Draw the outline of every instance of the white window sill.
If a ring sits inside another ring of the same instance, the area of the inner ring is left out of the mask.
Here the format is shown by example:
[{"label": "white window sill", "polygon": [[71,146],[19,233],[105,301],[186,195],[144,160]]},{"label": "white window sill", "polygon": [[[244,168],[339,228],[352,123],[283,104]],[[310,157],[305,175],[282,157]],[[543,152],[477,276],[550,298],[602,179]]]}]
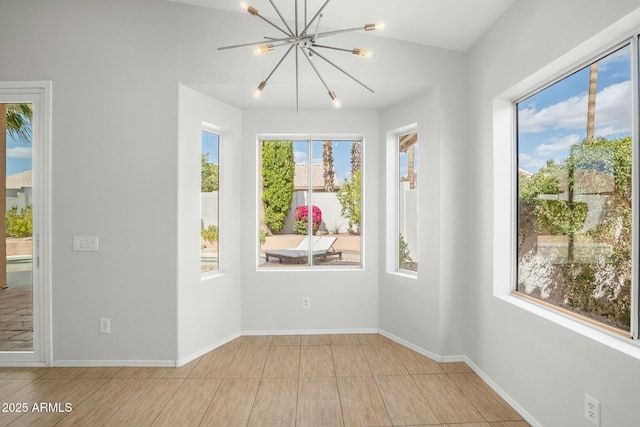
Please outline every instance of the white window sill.
[{"label": "white window sill", "polygon": [[406,271],[399,271],[395,270],[397,271],[389,271],[388,273],[389,275],[401,277],[410,279],[417,280],[419,274],[415,273],[411,273]]},{"label": "white window sill", "polygon": [[364,271],[364,267],[360,266],[351,266],[347,265],[343,266],[336,265],[336,266],[327,267],[313,266],[289,267],[260,267],[256,268],[256,271],[261,273],[264,272],[285,272],[289,271],[296,272],[334,272],[338,271],[343,272],[347,271],[360,272]]},{"label": "white window sill", "polygon": [[201,282],[203,282],[220,277],[226,274],[225,273],[225,272],[221,270],[217,270],[215,271],[207,272],[201,274],[201,279],[200,277]]}]

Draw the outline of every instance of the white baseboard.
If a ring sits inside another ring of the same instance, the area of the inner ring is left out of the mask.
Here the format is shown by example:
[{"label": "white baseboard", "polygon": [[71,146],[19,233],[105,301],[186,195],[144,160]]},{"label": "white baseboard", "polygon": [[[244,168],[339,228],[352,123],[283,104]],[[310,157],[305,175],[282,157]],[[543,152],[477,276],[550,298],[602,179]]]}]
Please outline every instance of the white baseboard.
[{"label": "white baseboard", "polygon": [[521,406],[516,401],[465,355],[441,356],[424,349],[385,331],[379,330],[378,332],[382,335],[435,361],[440,363],[459,362],[464,362],[494,391],[504,400],[533,427],[544,427],[538,421]]},{"label": "white baseboard", "polygon": [[276,335],[315,335],[338,334],[373,334],[378,333],[378,329],[372,328],[374,329],[346,329],[324,330],[277,330],[273,331],[269,330],[247,331],[242,332],[242,336],[253,336]]},{"label": "white baseboard", "polygon": [[441,356],[429,351],[401,338],[382,330],[378,330],[378,333],[390,339],[395,342],[413,350],[437,362],[442,363],[444,362],[444,358]]},{"label": "white baseboard", "polygon": [[182,358],[181,358],[175,362],[175,366],[179,367],[183,366],[192,361],[196,359],[237,338],[241,336],[241,334],[234,334],[234,335],[215,343],[208,346],[196,352]]},{"label": "white baseboard", "polygon": [[511,406],[533,427],[544,427],[538,421],[521,406],[483,371],[472,361],[465,356],[464,362],[494,391]]}]

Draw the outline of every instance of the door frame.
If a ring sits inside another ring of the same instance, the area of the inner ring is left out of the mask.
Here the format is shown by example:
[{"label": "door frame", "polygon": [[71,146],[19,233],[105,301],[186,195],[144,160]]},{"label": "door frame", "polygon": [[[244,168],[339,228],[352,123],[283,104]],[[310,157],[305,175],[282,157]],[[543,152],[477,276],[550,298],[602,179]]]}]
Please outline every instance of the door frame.
[{"label": "door frame", "polygon": [[52,300],[51,227],[52,223],[51,182],[52,124],[52,81],[20,81],[4,82],[0,81],[0,103],[29,103],[33,105],[32,133],[33,207],[33,295],[34,351],[0,352],[0,366],[50,366],[53,360],[52,349]]}]

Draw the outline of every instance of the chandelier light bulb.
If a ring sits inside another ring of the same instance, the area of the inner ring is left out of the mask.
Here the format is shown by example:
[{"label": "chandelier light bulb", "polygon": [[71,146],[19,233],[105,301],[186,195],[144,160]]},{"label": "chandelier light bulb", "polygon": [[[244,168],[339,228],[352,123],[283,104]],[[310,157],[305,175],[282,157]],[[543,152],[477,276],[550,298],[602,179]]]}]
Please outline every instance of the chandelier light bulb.
[{"label": "chandelier light bulb", "polygon": [[258,15],[258,11],[256,9],[245,2],[241,2],[243,3],[240,3],[241,8],[243,9],[252,15],[256,16]]},{"label": "chandelier light bulb", "polygon": [[329,95],[335,108],[339,108],[341,107],[341,103],[333,91],[329,91]]},{"label": "chandelier light bulb", "polygon": [[353,55],[354,55],[367,58],[372,58],[373,56],[373,51],[372,51],[365,49],[364,49],[357,48],[352,50]]},{"label": "chandelier light bulb", "polygon": [[266,85],[266,81],[262,81],[254,92],[253,94],[254,98],[258,98],[261,94],[263,90]]},{"label": "chandelier light bulb", "polygon": [[271,44],[265,44],[267,45],[256,46],[253,51],[255,55],[262,55],[267,53],[273,50],[274,46]]},{"label": "chandelier light bulb", "polygon": [[383,23],[379,23],[375,24],[374,23],[370,24],[366,24],[364,28],[366,32],[367,31],[380,30],[386,29],[385,28],[386,25]]}]

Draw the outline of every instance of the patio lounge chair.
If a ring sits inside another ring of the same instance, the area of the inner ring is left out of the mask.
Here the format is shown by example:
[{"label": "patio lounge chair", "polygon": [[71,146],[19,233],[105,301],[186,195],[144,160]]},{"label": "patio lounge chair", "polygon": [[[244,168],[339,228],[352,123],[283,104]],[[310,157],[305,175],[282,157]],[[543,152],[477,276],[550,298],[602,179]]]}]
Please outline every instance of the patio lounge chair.
[{"label": "patio lounge chair", "polygon": [[265,252],[266,261],[268,262],[270,257],[278,259],[281,264],[284,261],[291,263],[306,261],[308,258],[309,239],[311,238],[312,253],[314,260],[323,260],[331,256],[337,256],[342,260],[342,252],[334,250],[333,246],[337,238],[329,236],[307,236],[300,243],[296,248],[270,250]]}]

